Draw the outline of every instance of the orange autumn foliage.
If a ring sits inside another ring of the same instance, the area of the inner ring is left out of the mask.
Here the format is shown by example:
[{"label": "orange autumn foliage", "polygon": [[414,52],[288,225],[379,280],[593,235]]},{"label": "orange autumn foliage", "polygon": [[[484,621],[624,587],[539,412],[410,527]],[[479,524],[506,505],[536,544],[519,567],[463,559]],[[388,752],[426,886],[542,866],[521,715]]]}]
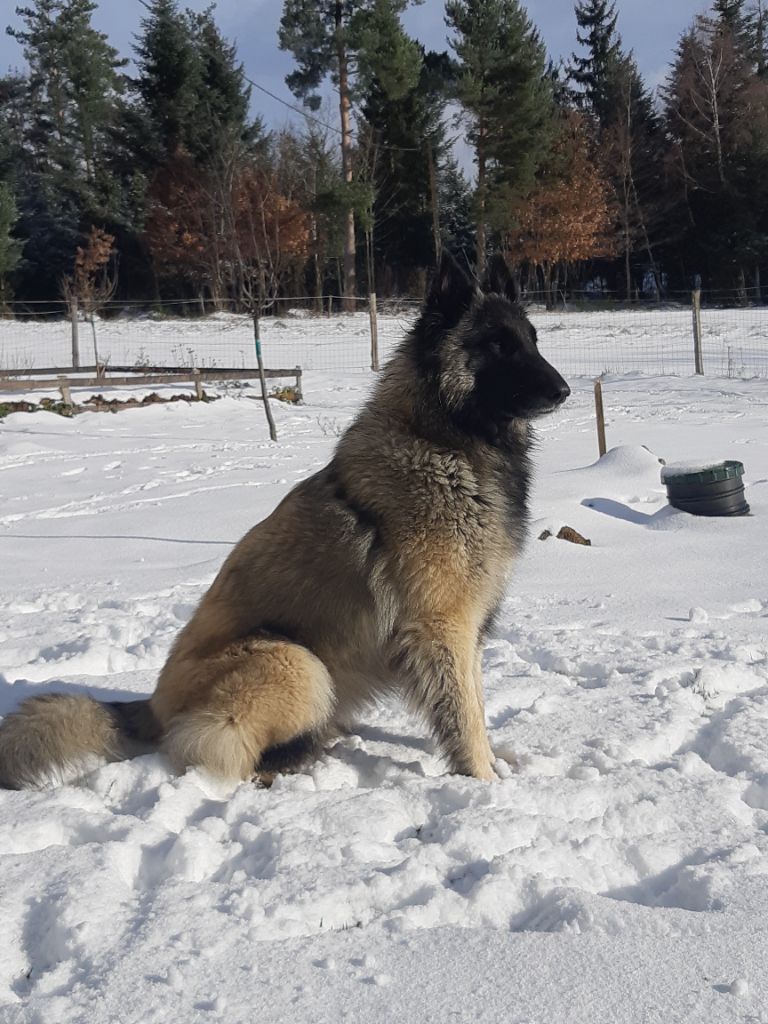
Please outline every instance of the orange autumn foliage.
[{"label": "orange autumn foliage", "polygon": [[275,277],[286,263],[306,256],[309,243],[309,219],[296,200],[281,194],[273,174],[249,160],[218,168],[203,175],[184,154],[178,154],[153,184],[150,193],[151,200],[144,235],[156,266],[162,276],[178,276],[200,287],[207,287],[215,297],[242,298],[235,292],[245,270],[250,273],[258,268]]},{"label": "orange autumn foliage", "polygon": [[516,225],[507,238],[507,249],[516,260],[540,266],[573,262],[613,254],[615,246],[612,236],[613,216],[610,187],[603,172],[590,153],[588,140],[581,115],[569,111],[565,116],[561,133],[554,149],[553,157],[537,188],[529,195],[516,212]]}]

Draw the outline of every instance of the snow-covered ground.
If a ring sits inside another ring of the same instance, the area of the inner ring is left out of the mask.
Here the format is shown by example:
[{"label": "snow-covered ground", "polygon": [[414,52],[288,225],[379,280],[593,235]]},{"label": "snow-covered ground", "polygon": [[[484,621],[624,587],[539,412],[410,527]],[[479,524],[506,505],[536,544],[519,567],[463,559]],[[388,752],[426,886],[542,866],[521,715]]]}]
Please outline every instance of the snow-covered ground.
[{"label": "snow-covered ground", "polygon": [[[610,454],[597,464],[590,380],[573,378],[573,395],[559,414],[541,422],[531,540],[514,576],[497,634],[486,648],[487,715],[492,745],[511,766],[493,786],[448,775],[432,743],[398,706],[380,708],[308,770],[261,789],[247,783],[226,794],[195,771],[175,778],[159,754],[100,768],[80,783],[44,792],[0,793],[0,1023],[7,1024],[197,1023],[478,1022],[493,1024],[768,1024],[768,381],[648,377],[609,377],[604,384]],[[222,400],[62,418],[47,413],[11,415],[0,423],[0,715],[25,696],[54,688],[116,698],[149,692],[172,640],[236,539],[299,479],[323,464],[367,391],[369,375],[306,373],[304,406],[274,405],[281,441],[271,445],[255,389],[219,388]],[[667,508],[658,457],[674,462],[741,459],[752,517],[699,520]],[[537,536],[564,524],[592,539],[591,548]]]}]

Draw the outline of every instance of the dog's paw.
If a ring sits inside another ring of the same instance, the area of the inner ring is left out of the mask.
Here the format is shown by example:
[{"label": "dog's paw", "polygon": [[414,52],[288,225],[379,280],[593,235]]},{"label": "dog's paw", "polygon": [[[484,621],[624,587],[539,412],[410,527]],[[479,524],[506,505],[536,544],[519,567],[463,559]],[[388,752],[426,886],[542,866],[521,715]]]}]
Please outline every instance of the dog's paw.
[{"label": "dog's paw", "polygon": [[508,760],[500,756],[496,756],[493,763],[493,768],[496,775],[500,780],[505,780],[513,777],[516,766]]}]

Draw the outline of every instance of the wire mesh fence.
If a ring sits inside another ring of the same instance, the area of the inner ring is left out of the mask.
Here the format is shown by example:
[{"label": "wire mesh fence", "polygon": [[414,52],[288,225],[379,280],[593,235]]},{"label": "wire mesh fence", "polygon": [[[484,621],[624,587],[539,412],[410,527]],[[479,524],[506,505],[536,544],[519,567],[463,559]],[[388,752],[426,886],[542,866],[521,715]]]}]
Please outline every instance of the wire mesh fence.
[{"label": "wire mesh fence", "polygon": [[[566,376],[613,374],[690,375],[695,372],[692,306],[681,303],[621,305],[602,302],[552,310],[533,302],[527,311],[538,330],[540,348]],[[242,313],[220,312],[194,316],[180,304],[153,308],[111,304],[91,320],[79,318],[77,326],[80,363],[125,368],[165,367],[250,370],[257,366],[253,319]],[[371,369],[371,324],[367,300],[358,300],[356,313],[337,313],[341,300],[324,300],[322,313],[313,311],[314,299],[291,299],[269,309],[258,324],[266,366],[302,366],[303,370],[361,372]],[[736,297],[718,296],[718,306],[704,304],[701,310],[701,356],[705,375],[729,377],[768,377],[768,307],[756,304],[735,306]],[[72,323],[60,304],[6,307],[0,314],[0,372],[35,373],[73,368]],[[380,302],[377,317],[378,349],[383,362],[417,317],[420,303],[416,299]]]}]

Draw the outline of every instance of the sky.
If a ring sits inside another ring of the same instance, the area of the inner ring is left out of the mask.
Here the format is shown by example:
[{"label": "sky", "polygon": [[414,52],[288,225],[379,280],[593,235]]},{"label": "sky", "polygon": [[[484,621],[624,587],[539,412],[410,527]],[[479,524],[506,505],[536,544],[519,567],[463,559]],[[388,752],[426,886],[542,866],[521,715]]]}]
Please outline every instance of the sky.
[{"label": "sky", "polygon": [[[224,34],[236,43],[247,75],[270,91],[290,102],[295,102],[285,84],[285,77],[292,67],[291,57],[277,48],[277,28],[282,8],[281,0],[218,0],[217,21]],[[626,48],[633,50],[647,83],[654,88],[663,80],[678,37],[696,15],[709,7],[707,0],[618,0],[619,30]],[[551,56],[567,58],[575,48],[576,25],[572,0],[528,0],[526,6],[530,17],[539,29]],[[101,0],[93,20],[123,55],[130,55],[132,40],[146,11],[140,0]],[[429,47],[442,50],[446,45],[446,30],[443,19],[444,0],[427,0],[420,6],[411,8],[405,15],[406,28]],[[254,107],[270,127],[278,127],[300,116],[254,89]],[[23,57],[17,41],[2,32],[0,36],[0,73],[23,66]],[[0,27],[21,21],[14,12],[19,0],[0,0]],[[182,0],[181,5],[198,11],[206,8],[211,0]]]}]

